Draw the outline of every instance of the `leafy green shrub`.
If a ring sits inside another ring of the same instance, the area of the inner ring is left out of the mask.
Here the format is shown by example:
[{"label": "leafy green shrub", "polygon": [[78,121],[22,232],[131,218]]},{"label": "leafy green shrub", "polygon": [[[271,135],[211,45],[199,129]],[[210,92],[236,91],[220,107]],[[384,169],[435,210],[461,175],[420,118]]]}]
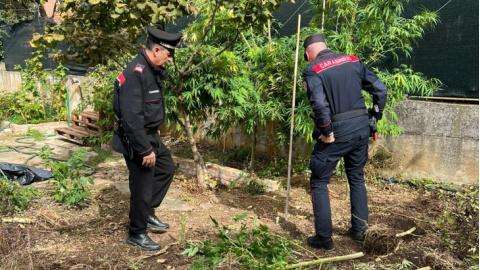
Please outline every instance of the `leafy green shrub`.
[{"label": "leafy green shrub", "polygon": [[[91,170],[86,164],[86,149],[80,149],[73,152],[70,158],[66,161],[54,161],[49,159],[47,162],[53,173],[54,179],[53,181],[55,188],[53,195],[55,201],[66,204],[69,206],[84,206],[89,202],[91,193],[90,192],[90,186],[93,182],[92,178],[85,175]],[[42,151],[42,158],[48,157],[48,151]]]},{"label": "leafy green shrub", "polygon": [[253,195],[260,195],[265,193],[267,188],[265,184],[263,183],[258,179],[250,179],[246,185],[245,188],[245,190],[248,194]]},{"label": "leafy green shrub", "polygon": [[23,211],[27,209],[30,203],[34,198],[38,196],[38,192],[35,188],[29,187],[23,187],[18,183],[7,179],[0,175],[0,214],[11,214]]},{"label": "leafy green shrub", "polygon": [[[220,225],[213,217],[212,220],[217,230],[218,239],[216,241],[208,240],[198,243],[190,243],[183,253],[185,255],[191,257],[197,256],[198,257],[192,264],[191,269],[214,269],[221,264],[231,269],[283,269],[292,255],[292,245],[288,240],[270,232],[267,226],[260,225],[248,228],[244,222],[238,230],[233,230],[224,225]],[[242,214],[234,217],[235,222],[246,218],[246,214]]]},{"label": "leafy green shrub", "polygon": [[60,66],[52,72],[45,71],[37,67],[33,60],[28,60],[26,68],[20,68],[22,83],[20,91],[5,94],[0,101],[0,120],[8,120],[12,122],[20,124],[29,123],[38,123],[48,121],[53,121],[64,120],[66,117],[66,109],[65,105],[66,95],[66,88],[65,84],[66,76],[66,69],[62,66]]}]

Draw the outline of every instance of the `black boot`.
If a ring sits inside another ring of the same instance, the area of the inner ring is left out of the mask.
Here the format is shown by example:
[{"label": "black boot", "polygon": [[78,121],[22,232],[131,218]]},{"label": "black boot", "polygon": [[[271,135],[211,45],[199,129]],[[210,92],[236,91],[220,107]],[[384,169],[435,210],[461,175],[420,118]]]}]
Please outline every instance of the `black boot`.
[{"label": "black boot", "polygon": [[351,228],[348,230],[348,234],[350,238],[358,244],[363,245],[364,241],[365,241],[365,237],[366,233],[365,231],[356,231]]},{"label": "black boot", "polygon": [[160,249],[160,246],[155,242],[145,233],[139,234],[129,233],[129,237],[127,238],[126,243],[136,246],[148,251],[155,251]]},{"label": "black boot", "polygon": [[154,232],[166,232],[169,227],[169,224],[161,222],[155,215],[149,215],[147,218],[147,228],[153,231]]},{"label": "black boot", "polygon": [[310,236],[312,237],[308,237],[307,242],[309,246],[318,249],[323,249],[329,251],[334,249],[333,241],[331,238],[331,237],[326,238],[317,236]]}]

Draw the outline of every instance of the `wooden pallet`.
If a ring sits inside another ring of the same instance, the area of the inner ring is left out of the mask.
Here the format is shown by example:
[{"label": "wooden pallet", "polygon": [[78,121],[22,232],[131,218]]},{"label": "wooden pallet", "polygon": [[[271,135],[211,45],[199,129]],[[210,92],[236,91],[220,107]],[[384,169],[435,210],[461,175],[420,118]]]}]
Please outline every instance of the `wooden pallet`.
[{"label": "wooden pallet", "polygon": [[58,135],[60,135],[69,140],[85,145],[87,137],[95,137],[101,135],[100,128],[97,124],[99,119],[99,115],[95,112],[83,112],[79,115],[72,115],[72,127],[66,127],[56,128],[55,131]]}]

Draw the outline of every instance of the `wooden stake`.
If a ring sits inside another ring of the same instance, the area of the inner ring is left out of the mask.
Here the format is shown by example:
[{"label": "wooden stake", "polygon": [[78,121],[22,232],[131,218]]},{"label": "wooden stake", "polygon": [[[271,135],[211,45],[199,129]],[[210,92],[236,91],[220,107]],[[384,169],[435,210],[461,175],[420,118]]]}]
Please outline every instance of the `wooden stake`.
[{"label": "wooden stake", "polygon": [[307,266],[320,265],[326,263],[327,263],[350,260],[362,257],[364,256],[364,252],[360,252],[351,254],[348,255],[340,256],[323,258],[315,260],[303,262],[298,263],[289,265],[286,266],[286,269],[291,269],[307,267]]},{"label": "wooden stake", "polygon": [[324,26],[325,16],[326,0],[323,0],[322,15],[321,28],[323,34]]},{"label": "wooden stake", "polygon": [[270,44],[272,42],[271,31],[271,21],[270,18],[267,22],[268,30],[268,38]]},{"label": "wooden stake", "polygon": [[285,206],[285,218],[288,218],[288,214],[289,200],[291,185],[291,179],[292,159],[293,137],[294,127],[294,123],[296,96],[297,77],[298,69],[298,61],[300,37],[301,14],[298,15],[297,30],[296,50],[295,55],[294,78],[292,98],[291,114],[290,137],[289,147],[288,166],[287,186]]}]

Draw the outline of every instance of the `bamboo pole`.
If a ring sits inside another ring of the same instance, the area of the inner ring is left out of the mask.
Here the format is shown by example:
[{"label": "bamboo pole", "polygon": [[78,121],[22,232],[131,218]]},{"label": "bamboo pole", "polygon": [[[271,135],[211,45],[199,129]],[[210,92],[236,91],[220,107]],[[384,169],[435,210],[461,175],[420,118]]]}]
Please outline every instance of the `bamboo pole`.
[{"label": "bamboo pole", "polygon": [[286,269],[291,269],[307,267],[307,266],[320,265],[326,263],[327,263],[350,260],[359,258],[364,256],[364,252],[357,252],[359,253],[355,253],[347,255],[332,257],[323,258],[315,260],[303,262],[298,263],[289,265],[286,266]]},{"label": "bamboo pole", "polygon": [[268,38],[270,44],[272,42],[271,31],[271,21],[270,18],[267,22],[268,32]]},{"label": "bamboo pole", "polygon": [[321,28],[323,34],[324,27],[325,17],[325,16],[326,0],[323,0],[322,15]]},{"label": "bamboo pole", "polygon": [[297,30],[297,34],[296,47],[295,58],[293,87],[291,112],[290,139],[289,146],[288,167],[287,186],[285,206],[285,218],[288,218],[289,196],[290,196],[291,182],[292,158],[293,141],[294,123],[296,96],[297,77],[298,69],[298,61],[300,37],[301,14],[298,15]]}]

